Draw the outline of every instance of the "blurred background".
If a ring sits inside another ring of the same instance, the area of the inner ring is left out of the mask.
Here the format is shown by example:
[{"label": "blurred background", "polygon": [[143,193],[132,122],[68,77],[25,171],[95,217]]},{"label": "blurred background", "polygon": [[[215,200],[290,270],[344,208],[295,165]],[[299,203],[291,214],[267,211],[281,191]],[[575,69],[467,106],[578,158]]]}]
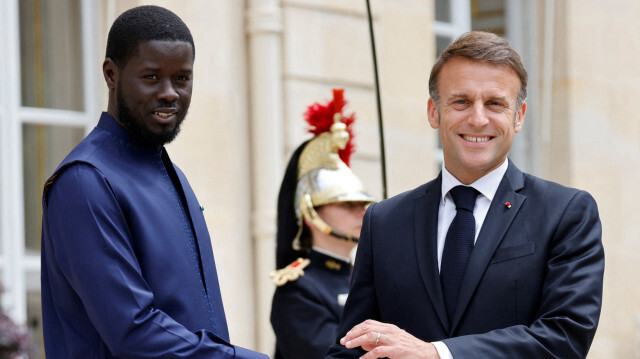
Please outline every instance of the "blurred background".
[{"label": "blurred background", "polygon": [[[274,269],[276,198],[287,159],[298,144],[307,139],[302,114],[312,102],[331,100],[333,87],[345,88],[346,112],[355,112],[356,153],[352,158],[352,168],[374,195],[382,199],[381,159],[378,133],[374,72],[365,0],[180,0],[150,1],[116,0],[0,0],[0,47],[5,51],[0,60],[0,281],[4,287],[1,305],[12,320],[31,329],[36,345],[41,347],[40,268],[41,188],[59,162],[95,125],[108,100],[101,69],[109,26],[122,11],[140,4],[157,4],[177,13],[191,29],[196,46],[193,102],[180,136],[167,147],[173,160],[186,174],[202,205],[212,238],[232,342],[271,354],[275,343],[268,316],[273,288],[268,273]],[[640,1],[630,0],[370,0],[378,59],[386,154],[388,192],[390,196],[410,189],[432,179],[440,170],[442,155],[436,132],[427,123],[428,76],[436,55],[461,33],[471,30],[491,31],[505,37],[520,52],[529,74],[529,95],[524,130],[517,135],[510,156],[520,169],[550,180],[589,191],[599,204],[606,255],[605,292],[600,325],[588,358],[640,358],[640,207],[640,116],[634,103],[640,96]]]}]

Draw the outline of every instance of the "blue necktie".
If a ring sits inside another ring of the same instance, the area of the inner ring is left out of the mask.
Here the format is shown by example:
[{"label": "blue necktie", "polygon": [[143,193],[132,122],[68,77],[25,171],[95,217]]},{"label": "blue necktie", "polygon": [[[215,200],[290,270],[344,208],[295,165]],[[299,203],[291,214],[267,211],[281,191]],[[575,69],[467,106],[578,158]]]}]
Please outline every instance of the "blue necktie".
[{"label": "blue necktie", "polygon": [[448,316],[451,321],[455,312],[461,285],[467,265],[470,256],[474,246],[475,230],[475,219],[473,213],[476,198],[479,192],[472,187],[462,186],[456,186],[449,191],[456,206],[456,215],[451,223],[446,236],[441,263],[440,277]]}]

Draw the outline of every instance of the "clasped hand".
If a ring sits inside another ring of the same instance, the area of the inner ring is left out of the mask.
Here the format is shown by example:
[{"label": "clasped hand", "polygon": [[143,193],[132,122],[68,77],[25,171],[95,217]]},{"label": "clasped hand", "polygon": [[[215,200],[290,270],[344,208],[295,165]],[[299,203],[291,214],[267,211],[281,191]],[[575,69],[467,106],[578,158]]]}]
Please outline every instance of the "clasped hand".
[{"label": "clasped hand", "polygon": [[433,344],[420,340],[403,330],[392,324],[383,323],[373,320],[367,320],[352,328],[339,342],[347,348],[362,347],[367,353],[361,359],[387,358],[394,359],[399,358],[408,359],[439,359],[439,356]]}]

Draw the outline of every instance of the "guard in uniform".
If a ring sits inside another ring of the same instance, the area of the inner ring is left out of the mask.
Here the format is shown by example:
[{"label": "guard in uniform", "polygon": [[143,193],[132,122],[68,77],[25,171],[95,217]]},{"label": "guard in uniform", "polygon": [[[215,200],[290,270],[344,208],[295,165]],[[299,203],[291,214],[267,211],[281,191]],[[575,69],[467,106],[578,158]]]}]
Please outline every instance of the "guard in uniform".
[{"label": "guard in uniform", "polygon": [[276,348],[275,359],[310,359],[323,358],[328,348],[336,341],[337,329],[349,289],[351,261],[359,235],[366,206],[374,201],[349,167],[349,158],[354,149],[350,126],[355,119],[354,115],[343,116],[342,111],[345,104],[342,89],[333,89],[333,101],[325,105],[317,103],[308,107],[305,118],[314,137],[297,148],[288,164],[279,195],[276,264],[279,269],[270,275],[277,286],[272,303],[271,321],[276,337]]}]

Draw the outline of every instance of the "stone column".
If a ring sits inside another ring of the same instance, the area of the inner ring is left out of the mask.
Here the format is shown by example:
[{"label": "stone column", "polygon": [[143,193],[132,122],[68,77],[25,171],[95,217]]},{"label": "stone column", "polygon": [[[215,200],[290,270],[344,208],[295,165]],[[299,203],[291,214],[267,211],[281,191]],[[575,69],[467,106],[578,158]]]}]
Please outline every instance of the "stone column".
[{"label": "stone column", "polygon": [[257,347],[261,352],[274,353],[274,339],[269,319],[273,286],[267,275],[275,267],[275,259],[276,208],[278,191],[283,173],[284,136],[283,115],[282,64],[282,12],[278,0],[252,0],[248,2],[246,28],[249,46],[249,70],[251,141],[251,156],[253,201],[251,214],[254,246],[255,278],[256,298],[255,298]]}]

